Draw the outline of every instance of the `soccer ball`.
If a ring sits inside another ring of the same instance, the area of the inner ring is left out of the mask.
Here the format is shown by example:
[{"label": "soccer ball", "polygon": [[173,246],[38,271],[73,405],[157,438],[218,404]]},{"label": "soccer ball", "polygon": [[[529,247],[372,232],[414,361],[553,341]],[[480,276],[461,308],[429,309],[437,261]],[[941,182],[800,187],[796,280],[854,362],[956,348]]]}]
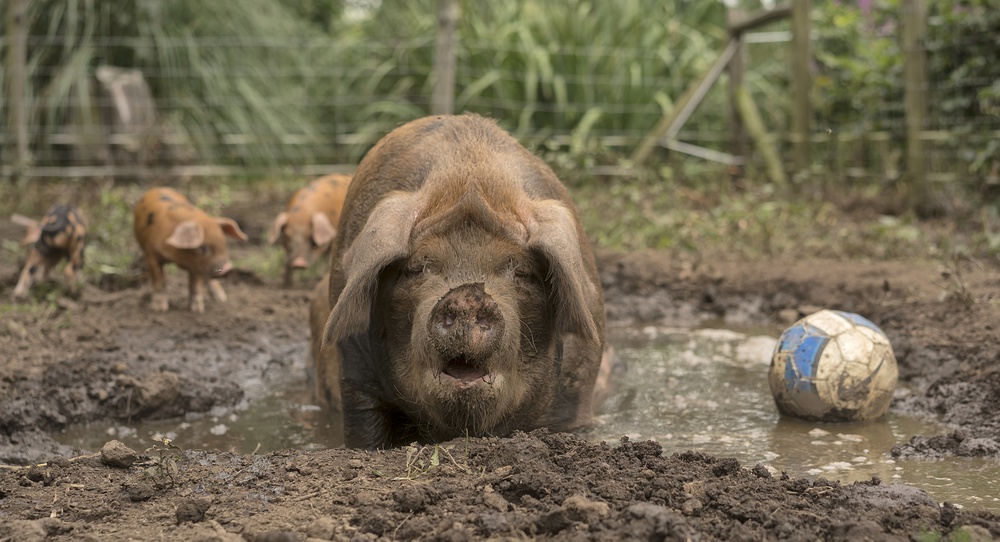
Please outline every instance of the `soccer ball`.
[{"label": "soccer ball", "polygon": [[885,334],[872,322],[857,314],[831,310],[822,310],[803,318],[784,331],[779,339],[772,357],[769,375],[769,384],[778,410],[783,414],[819,421],[860,421],[878,418],[887,412],[898,378],[898,368],[891,344]]}]

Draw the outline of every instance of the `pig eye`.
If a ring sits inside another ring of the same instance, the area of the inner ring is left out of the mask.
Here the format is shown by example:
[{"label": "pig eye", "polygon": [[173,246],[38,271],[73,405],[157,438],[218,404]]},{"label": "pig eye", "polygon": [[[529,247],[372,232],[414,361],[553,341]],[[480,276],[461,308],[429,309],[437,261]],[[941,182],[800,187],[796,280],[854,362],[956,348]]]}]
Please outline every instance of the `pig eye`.
[{"label": "pig eye", "polygon": [[517,280],[528,281],[536,281],[538,277],[536,272],[531,266],[521,262],[511,261],[509,265],[510,271]]},{"label": "pig eye", "polygon": [[428,261],[423,258],[418,259],[413,259],[406,263],[403,270],[405,276],[410,277],[418,277],[429,272],[429,268]]},{"label": "pig eye", "polygon": [[212,252],[212,248],[208,245],[207,244],[203,244],[198,247],[198,251],[199,255],[208,255]]}]

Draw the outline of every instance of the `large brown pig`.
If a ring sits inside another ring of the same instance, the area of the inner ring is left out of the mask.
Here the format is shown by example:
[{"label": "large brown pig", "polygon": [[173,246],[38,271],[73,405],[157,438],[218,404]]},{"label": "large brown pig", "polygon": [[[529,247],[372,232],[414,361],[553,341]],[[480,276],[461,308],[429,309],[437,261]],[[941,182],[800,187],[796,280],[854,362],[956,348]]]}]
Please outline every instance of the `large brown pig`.
[{"label": "large brown pig", "polygon": [[214,297],[222,303],[228,299],[221,284],[217,279],[233,269],[228,256],[226,236],[245,241],[247,237],[233,219],[211,216],[194,206],[182,195],[173,189],[160,187],[149,190],[138,202],[134,211],[134,231],[139,244],[143,251],[152,286],[152,310],[160,312],[168,311],[169,302],[165,289],[164,264],[172,263],[189,272],[189,298],[191,312],[204,313],[204,294],[206,282]]},{"label": "large brown pig", "polygon": [[[436,441],[464,435],[498,435],[541,427],[564,431],[587,423],[592,415],[592,395],[604,344],[603,297],[594,260],[570,197],[551,169],[492,121],[474,115],[429,117],[406,124],[387,135],[362,160],[349,189],[331,263],[330,310],[316,379],[340,377],[346,444],[352,447],[387,447],[415,441]],[[320,381],[320,401],[332,399],[333,383]]]},{"label": "large brown pig", "polygon": [[297,191],[288,202],[286,210],[278,214],[268,234],[268,242],[273,245],[280,240],[286,252],[283,281],[285,287],[291,287],[293,270],[307,267],[316,255],[326,253],[336,235],[342,207],[350,180],[350,176],[339,174],[331,174],[316,179]]},{"label": "large brown pig", "polygon": [[47,280],[50,272],[63,258],[67,260],[64,270],[72,294],[77,292],[77,274],[83,266],[87,224],[82,212],[76,207],[71,205],[55,205],[50,208],[39,222],[20,215],[11,216],[12,221],[26,227],[28,231],[22,241],[22,245],[30,245],[28,257],[13,293],[13,298],[18,299],[26,297],[34,280]]}]

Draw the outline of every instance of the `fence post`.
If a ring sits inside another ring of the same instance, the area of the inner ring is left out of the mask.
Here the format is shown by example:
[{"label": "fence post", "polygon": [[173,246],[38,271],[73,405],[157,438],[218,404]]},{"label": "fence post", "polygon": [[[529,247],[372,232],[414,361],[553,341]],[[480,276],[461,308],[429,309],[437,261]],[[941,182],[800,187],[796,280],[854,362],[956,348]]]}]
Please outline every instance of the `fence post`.
[{"label": "fence post", "polygon": [[14,176],[18,176],[22,168],[28,166],[30,159],[28,123],[28,110],[26,100],[26,62],[27,20],[24,0],[8,0],[7,19],[7,55],[6,62],[8,77],[7,81],[8,137],[8,152],[13,151],[13,158],[4,160],[13,166]]},{"label": "fence post", "polygon": [[811,45],[810,41],[811,23],[810,17],[811,7],[811,0],[792,0],[792,30],[791,53],[792,96],[793,102],[791,118],[791,139],[793,150],[793,178],[798,179],[808,175],[810,163],[810,121],[811,109],[810,104],[811,76],[809,70],[811,55]]},{"label": "fence post", "polygon": [[927,83],[926,54],[924,47],[926,10],[924,0],[902,0],[902,47],[904,55],[904,101],[907,136],[907,175],[912,204],[919,206],[927,203],[927,190],[925,173],[926,163],[923,148],[922,132],[925,126],[927,103],[926,93]]},{"label": "fence post", "polygon": [[454,96],[456,61],[455,57],[456,40],[455,36],[459,9],[457,0],[439,0],[438,7],[438,24],[434,56],[433,73],[434,80],[433,84],[431,106],[431,114],[452,114],[454,110]]},{"label": "fence post", "polygon": [[[729,114],[730,154],[736,157],[744,157],[748,156],[747,133],[743,121],[738,103],[740,90],[744,83],[745,70],[747,53],[741,32],[730,30],[730,38],[738,41],[737,49],[728,65],[729,84],[728,88]],[[728,26],[731,27],[737,22],[745,19],[746,15],[744,11],[737,8],[732,8],[727,11]],[[744,165],[735,165],[730,167],[731,177],[735,180],[741,179],[744,174]]]}]

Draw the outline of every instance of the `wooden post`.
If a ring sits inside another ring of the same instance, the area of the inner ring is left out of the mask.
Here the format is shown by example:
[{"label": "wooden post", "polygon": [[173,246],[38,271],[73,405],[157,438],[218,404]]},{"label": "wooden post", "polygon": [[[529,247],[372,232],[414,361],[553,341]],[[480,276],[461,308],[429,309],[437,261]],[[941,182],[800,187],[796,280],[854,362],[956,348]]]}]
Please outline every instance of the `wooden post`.
[{"label": "wooden post", "polygon": [[779,154],[767,132],[760,114],[745,88],[741,87],[735,93],[736,104],[745,125],[765,161],[770,179],[779,187],[785,187],[788,183],[783,164],[779,158]]},{"label": "wooden post", "polygon": [[736,52],[738,45],[736,40],[731,40],[727,46],[703,77],[693,82],[675,103],[673,108],[667,115],[663,117],[653,129],[644,139],[631,157],[633,167],[637,167],[643,164],[650,155],[658,142],[662,140],[669,141],[675,137],[683,125],[707,94]]},{"label": "wooden post", "polygon": [[[737,42],[737,49],[728,65],[729,137],[729,153],[735,157],[747,157],[747,135],[740,112],[738,101],[738,92],[743,85],[746,67],[746,61],[747,53],[741,33],[731,33],[729,37]],[[745,14],[742,10],[734,8],[727,12],[728,23],[730,27],[735,23],[745,19]],[[731,177],[735,180],[742,178],[744,173],[744,165],[732,165],[730,169]]]},{"label": "wooden post", "polygon": [[438,25],[434,57],[433,75],[434,79],[432,92],[431,109],[431,114],[452,114],[454,110],[454,96],[456,61],[456,28],[459,15],[459,8],[457,0],[439,0]]},{"label": "wooden post", "polygon": [[927,203],[927,190],[925,173],[926,165],[921,134],[925,127],[927,106],[926,90],[927,84],[926,54],[924,47],[926,10],[924,0],[902,0],[902,47],[904,55],[904,102],[907,134],[906,165],[912,204],[919,206]]},{"label": "wooden post", "polygon": [[811,76],[809,70],[811,54],[810,38],[811,26],[810,16],[811,0],[793,0],[792,7],[791,73],[792,77],[792,94],[793,104],[791,116],[791,139],[793,150],[793,177],[798,178],[808,174],[810,163],[810,108]]},{"label": "wooden post", "polygon": [[13,151],[13,156],[4,160],[15,165],[15,177],[20,169],[27,166],[30,160],[28,121],[28,109],[26,101],[27,66],[27,20],[24,0],[7,0],[7,53],[6,64],[8,77],[7,84],[8,131],[10,139],[8,149]]}]

